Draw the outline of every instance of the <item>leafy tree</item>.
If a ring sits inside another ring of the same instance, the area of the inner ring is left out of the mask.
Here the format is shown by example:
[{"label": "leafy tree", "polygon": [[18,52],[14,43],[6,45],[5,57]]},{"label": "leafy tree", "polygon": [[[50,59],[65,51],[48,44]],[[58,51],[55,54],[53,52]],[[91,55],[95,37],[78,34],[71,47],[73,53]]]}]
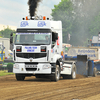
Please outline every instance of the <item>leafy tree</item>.
[{"label": "leafy tree", "polygon": [[100,12],[94,19],[91,23],[90,28],[89,26],[89,31],[91,35],[91,37],[94,35],[98,35],[98,34],[100,31]]},{"label": "leafy tree", "polygon": [[5,27],[5,29],[0,31],[0,36],[4,38],[10,38],[10,34],[15,32],[15,30],[10,29],[8,25],[6,29]]}]

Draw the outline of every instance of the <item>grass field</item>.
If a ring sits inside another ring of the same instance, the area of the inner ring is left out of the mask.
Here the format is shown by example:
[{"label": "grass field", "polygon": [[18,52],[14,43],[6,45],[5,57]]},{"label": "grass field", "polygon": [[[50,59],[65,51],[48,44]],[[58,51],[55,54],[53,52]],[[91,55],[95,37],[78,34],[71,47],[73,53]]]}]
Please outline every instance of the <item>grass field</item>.
[{"label": "grass field", "polygon": [[15,74],[11,72],[9,72],[9,74],[7,70],[0,70],[0,76],[4,76],[9,75]]}]

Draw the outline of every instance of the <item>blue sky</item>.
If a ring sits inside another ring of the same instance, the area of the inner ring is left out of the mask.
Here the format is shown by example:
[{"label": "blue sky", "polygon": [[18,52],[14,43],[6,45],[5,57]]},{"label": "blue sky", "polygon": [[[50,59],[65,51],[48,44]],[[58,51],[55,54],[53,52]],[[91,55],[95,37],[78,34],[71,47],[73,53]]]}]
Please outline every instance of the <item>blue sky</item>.
[{"label": "blue sky", "polygon": [[[28,0],[0,0],[0,24],[7,25],[17,26],[19,21],[24,17],[28,15],[29,15],[29,10],[28,10],[29,8],[27,4]],[[52,17],[50,15],[51,13],[51,9],[55,6],[53,5],[57,5],[61,0],[42,0],[41,4],[40,2],[39,4],[39,8],[38,6],[37,13],[39,15],[43,15],[44,17],[44,15],[48,17]]]}]

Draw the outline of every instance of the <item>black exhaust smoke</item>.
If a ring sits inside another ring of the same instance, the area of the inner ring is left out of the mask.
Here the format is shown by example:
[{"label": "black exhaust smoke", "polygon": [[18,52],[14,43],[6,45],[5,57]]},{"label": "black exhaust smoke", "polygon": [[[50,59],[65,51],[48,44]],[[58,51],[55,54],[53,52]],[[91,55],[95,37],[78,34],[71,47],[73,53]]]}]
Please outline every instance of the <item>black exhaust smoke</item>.
[{"label": "black exhaust smoke", "polygon": [[32,16],[35,16],[36,9],[38,5],[38,3],[42,0],[28,0],[29,10],[30,17],[32,18]]}]

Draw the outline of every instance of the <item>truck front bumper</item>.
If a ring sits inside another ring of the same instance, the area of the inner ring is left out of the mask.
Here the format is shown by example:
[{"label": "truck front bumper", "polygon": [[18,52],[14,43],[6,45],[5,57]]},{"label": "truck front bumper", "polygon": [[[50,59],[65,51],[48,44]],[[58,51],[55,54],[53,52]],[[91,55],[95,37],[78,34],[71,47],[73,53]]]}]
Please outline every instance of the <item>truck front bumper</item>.
[{"label": "truck front bumper", "polygon": [[26,67],[25,63],[15,63],[13,66],[13,73],[27,74],[51,74],[51,69],[52,67],[50,63],[39,63],[34,67],[29,66],[31,65],[26,65],[29,67]]}]

